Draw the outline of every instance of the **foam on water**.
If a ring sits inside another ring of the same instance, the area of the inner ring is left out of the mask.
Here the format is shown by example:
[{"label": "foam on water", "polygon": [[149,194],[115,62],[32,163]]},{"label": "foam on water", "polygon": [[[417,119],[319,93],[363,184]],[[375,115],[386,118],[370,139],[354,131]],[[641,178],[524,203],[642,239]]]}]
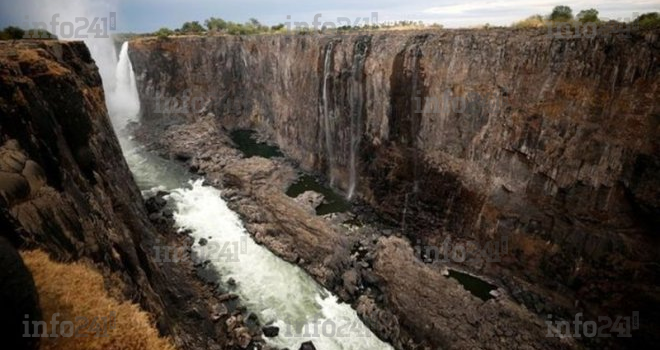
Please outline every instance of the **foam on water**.
[{"label": "foam on water", "polygon": [[[211,260],[211,265],[220,272],[223,278],[233,278],[237,283],[236,292],[249,309],[257,313],[264,324],[272,323],[280,328],[279,336],[270,340],[274,345],[296,349],[303,341],[310,340],[320,349],[331,350],[392,349],[389,345],[381,341],[365,327],[355,312],[349,305],[341,303],[297,266],[286,262],[253,241],[244,228],[237,214],[230,210],[217,189],[202,185],[202,180],[191,182],[191,188],[176,189],[170,196],[176,203],[175,221],[179,227],[192,230],[191,234],[198,243],[200,238],[209,238],[209,243],[216,242],[219,247],[229,247],[230,254],[222,254],[222,248],[215,253],[210,253],[205,256]],[[201,249],[196,242],[194,249]],[[238,256],[236,262],[232,257]]]}]

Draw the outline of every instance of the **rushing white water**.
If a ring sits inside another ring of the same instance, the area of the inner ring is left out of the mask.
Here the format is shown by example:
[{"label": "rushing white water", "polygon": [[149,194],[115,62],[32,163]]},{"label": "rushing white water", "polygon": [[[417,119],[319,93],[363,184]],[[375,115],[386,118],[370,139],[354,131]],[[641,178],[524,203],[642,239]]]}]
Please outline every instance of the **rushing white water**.
[{"label": "rushing white water", "polygon": [[[177,210],[175,217],[176,223],[182,228],[191,229],[197,242],[202,238],[210,238],[208,244],[215,242],[219,245],[215,248],[206,250],[206,257],[212,261],[211,265],[226,278],[232,278],[237,282],[236,291],[249,309],[258,314],[263,323],[272,323],[280,328],[279,336],[270,340],[275,345],[292,349],[297,349],[303,341],[311,340],[317,348],[327,350],[390,349],[391,347],[381,341],[365,327],[355,312],[349,305],[341,303],[325,289],[320,286],[300,268],[282,260],[265,248],[255,243],[246,232],[238,216],[228,208],[217,189],[206,186],[199,179],[189,188],[175,190],[170,197],[176,202]],[[202,250],[197,243],[194,249],[198,251]],[[215,250],[215,255],[209,252]]]},{"label": "rushing white water", "polygon": [[328,169],[328,173],[330,182],[330,186],[334,186],[334,177],[333,173],[334,165],[334,152],[333,152],[331,123],[332,117],[329,109],[328,96],[328,88],[333,47],[333,42],[329,42],[326,48],[324,62],[323,79],[322,98],[324,133]]}]

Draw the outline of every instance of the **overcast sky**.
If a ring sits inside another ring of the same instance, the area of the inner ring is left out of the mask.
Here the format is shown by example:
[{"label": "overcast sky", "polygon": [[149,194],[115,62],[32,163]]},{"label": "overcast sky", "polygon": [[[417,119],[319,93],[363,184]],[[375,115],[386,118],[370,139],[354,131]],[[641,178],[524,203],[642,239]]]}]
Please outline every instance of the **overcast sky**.
[{"label": "overcast sky", "polygon": [[[582,9],[595,8],[600,11],[600,16],[612,19],[630,19],[636,14],[660,10],[660,0],[608,0],[604,1],[584,0],[559,1],[547,0],[477,0],[473,1],[445,0],[243,0],[0,0],[0,26],[26,24],[25,15],[31,20],[40,15],[32,15],[37,11],[43,11],[44,6],[51,11],[54,6],[71,7],[89,6],[117,11],[117,32],[150,32],[162,27],[177,28],[185,21],[196,20],[201,21],[212,16],[234,21],[243,22],[253,17],[268,25],[295,21],[312,23],[316,14],[321,14],[320,21],[337,23],[339,17],[350,18],[353,23],[359,18],[371,18],[375,12],[379,22],[403,20],[420,20],[426,23],[436,22],[448,27],[466,27],[488,23],[496,25],[506,25],[534,14],[548,14],[554,6],[564,4],[570,6],[576,15]],[[363,24],[365,20],[359,20],[357,24]]]}]

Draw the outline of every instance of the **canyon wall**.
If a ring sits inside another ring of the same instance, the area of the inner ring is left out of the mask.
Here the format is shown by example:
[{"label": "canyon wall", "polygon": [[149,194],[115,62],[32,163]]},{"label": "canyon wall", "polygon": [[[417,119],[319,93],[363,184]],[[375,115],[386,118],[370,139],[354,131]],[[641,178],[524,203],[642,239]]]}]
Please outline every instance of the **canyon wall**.
[{"label": "canyon wall", "polygon": [[[142,39],[132,42],[130,53],[138,81],[144,121],[164,126],[182,121],[185,114],[213,112],[225,128],[255,128],[270,136],[300,167],[325,175],[328,181],[348,195],[354,194],[374,206],[384,220],[399,228],[411,241],[438,247],[447,236],[484,244],[508,237],[509,246],[500,262],[463,267],[494,277],[514,295],[523,290],[574,312],[580,309],[591,315],[626,315],[641,309],[649,336],[660,318],[658,230],[660,226],[660,92],[660,50],[657,30],[634,32],[627,36],[568,39],[549,38],[543,30],[494,29],[393,32],[333,35],[175,37],[164,39]],[[542,315],[551,311],[539,299],[521,296],[519,300]]]},{"label": "canyon wall", "polygon": [[182,264],[157,264],[153,250],[159,244],[170,245],[166,230],[157,230],[148,219],[142,197],[125,161],[106,110],[104,94],[99,71],[83,42],[31,41],[2,41],[0,45],[0,208],[1,233],[23,249],[42,249],[59,261],[87,261],[100,270],[112,295],[138,303],[152,315],[161,334],[172,336],[178,347],[220,349],[228,341],[210,318],[210,309],[200,288],[191,282],[190,273]]}]

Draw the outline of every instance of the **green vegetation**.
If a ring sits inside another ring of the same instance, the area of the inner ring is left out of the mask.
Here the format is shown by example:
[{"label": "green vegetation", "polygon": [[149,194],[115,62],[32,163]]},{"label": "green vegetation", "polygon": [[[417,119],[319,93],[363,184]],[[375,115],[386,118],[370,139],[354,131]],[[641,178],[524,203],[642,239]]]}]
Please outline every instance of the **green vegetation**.
[{"label": "green vegetation", "polygon": [[436,23],[430,25],[426,25],[422,22],[410,21],[400,21],[375,24],[367,24],[360,26],[345,25],[338,28],[325,27],[316,29],[309,27],[297,27],[294,25],[287,26],[281,23],[270,27],[262,24],[257,19],[253,18],[244,23],[234,22],[215,17],[210,17],[204,21],[203,27],[198,21],[186,22],[180,28],[172,30],[168,28],[164,27],[153,33],[147,34],[149,36],[156,36],[161,39],[165,39],[170,36],[195,34],[196,35],[245,35],[268,34],[282,34],[291,31],[291,34],[306,35],[316,33],[351,32],[370,30],[420,29],[422,28],[435,29],[440,29],[444,27]]},{"label": "green vegetation", "polygon": [[156,36],[161,39],[164,39],[174,34],[174,31],[170,30],[169,28],[163,27],[156,31],[155,34]]},{"label": "green vegetation", "polygon": [[211,17],[205,21],[205,25],[209,31],[216,31],[218,32],[226,30],[228,26],[227,22],[220,18]]},{"label": "green vegetation", "polygon": [[[253,17],[244,23],[229,21],[215,17],[210,17],[201,24],[197,21],[186,22],[179,28],[173,30],[164,27],[153,33],[137,36],[155,36],[161,39],[165,39],[171,36],[182,35],[247,35],[270,34],[282,34],[286,33],[300,35],[342,33],[351,33],[363,31],[392,30],[435,29],[443,29],[442,25],[437,23],[425,24],[421,21],[412,21],[408,20],[358,25],[345,25],[335,28],[331,26],[319,28],[313,28],[309,26],[297,26],[295,22],[287,25],[281,23],[270,27],[263,24]],[[625,27],[626,23],[603,19],[599,18],[599,11],[593,8],[581,10],[575,17],[571,7],[564,5],[554,6],[552,12],[546,15],[536,14],[521,21],[515,22],[511,26],[518,29],[527,28],[539,28],[547,26],[560,25],[565,28],[578,30],[586,24],[593,23],[600,25],[621,25]],[[640,28],[648,28],[660,26],[660,17],[657,12],[643,14],[636,19],[631,24]],[[484,29],[503,28],[487,24],[475,28]]]},{"label": "green vegetation", "polygon": [[10,26],[5,28],[1,33],[0,31],[0,39],[5,40],[15,40],[24,38],[25,34],[24,30],[20,28],[12,26]]},{"label": "green vegetation", "polygon": [[193,21],[191,22],[185,22],[180,29],[180,33],[181,32],[185,34],[196,34],[201,33],[205,31],[204,27],[197,21]]},{"label": "green vegetation", "polygon": [[651,13],[642,14],[641,16],[637,17],[633,23],[641,28],[647,29],[645,28],[659,27],[660,25],[660,16],[658,12],[649,12]]},{"label": "green vegetation", "polygon": [[562,5],[560,5],[555,7],[549,17],[550,20],[556,22],[567,22],[573,19],[572,9],[568,6]]},{"label": "green vegetation", "polygon": [[271,31],[276,32],[278,32],[284,30],[285,27],[284,24],[280,24],[282,23],[275,25],[271,27]]},{"label": "green vegetation", "polygon": [[531,16],[521,21],[513,23],[511,27],[518,28],[538,28],[546,26],[552,26],[556,24],[564,26],[568,25],[568,28],[579,28],[588,23],[593,23],[604,26],[618,27],[624,32],[636,27],[644,29],[660,26],[660,17],[658,12],[654,12],[643,14],[635,19],[634,21],[625,23],[614,20],[600,19],[598,10],[592,8],[580,11],[574,20],[570,6],[561,5],[555,7],[551,13],[545,17],[539,14]]},{"label": "green vegetation", "polygon": [[18,27],[13,26],[9,26],[0,31],[0,40],[9,40],[32,39],[56,39],[58,37],[43,29],[34,29],[24,30]]},{"label": "green vegetation", "polygon": [[543,17],[543,16],[537,14],[529,17],[527,19],[514,23],[513,26],[515,28],[538,28],[543,27],[546,23],[546,22]]},{"label": "green vegetation", "polygon": [[231,35],[244,35],[257,34],[268,33],[270,30],[270,28],[261,24],[257,19],[252,18],[244,24],[232,22],[231,21],[227,22],[227,27],[226,32]]},{"label": "green vegetation", "polygon": [[599,22],[598,15],[599,12],[595,9],[591,8],[593,9],[584,10],[580,11],[577,16],[578,20],[582,23],[589,23],[587,22],[597,23]]}]

